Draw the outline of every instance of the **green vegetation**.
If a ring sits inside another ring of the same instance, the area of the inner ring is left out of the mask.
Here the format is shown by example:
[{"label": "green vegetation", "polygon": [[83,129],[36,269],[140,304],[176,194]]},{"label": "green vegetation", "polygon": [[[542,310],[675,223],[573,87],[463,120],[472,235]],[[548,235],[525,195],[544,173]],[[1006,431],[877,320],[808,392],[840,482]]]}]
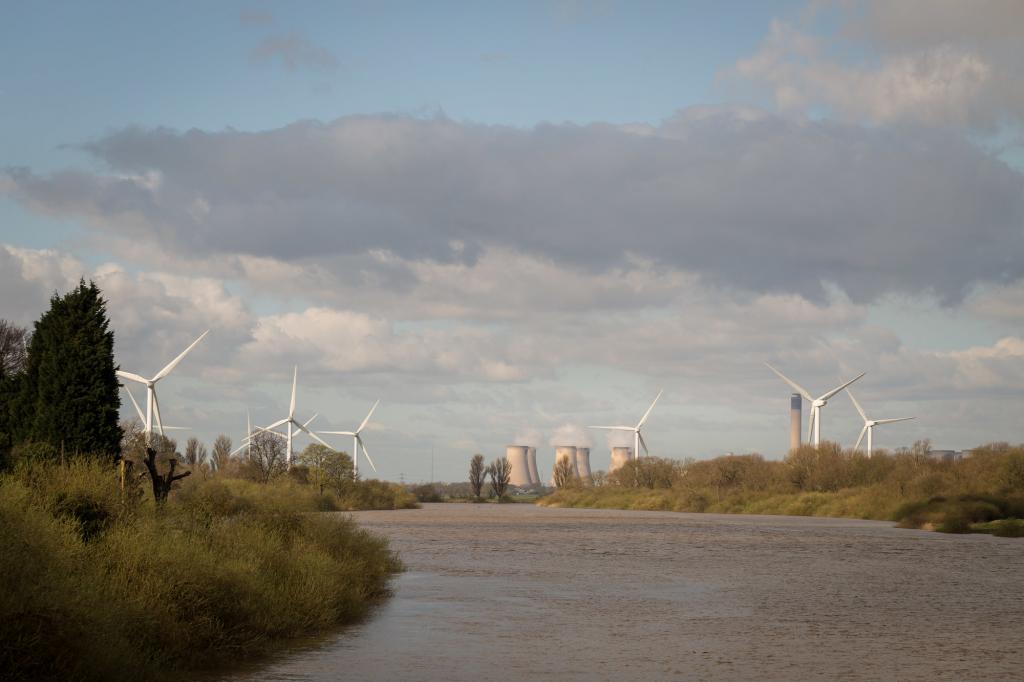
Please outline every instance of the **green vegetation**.
[{"label": "green vegetation", "polygon": [[347,518],[304,513],[324,506],[316,489],[286,478],[265,485],[246,480],[192,477],[160,507],[136,485],[120,493],[116,469],[108,462],[77,458],[66,465],[30,462],[0,477],[0,678],[11,680],[61,679],[108,680],[161,677],[185,670],[203,669],[263,651],[276,641],[323,631],[362,616],[387,590],[388,578],[401,567],[382,539],[360,530]]},{"label": "green vegetation", "polygon": [[819,448],[801,447],[782,461],[768,461],[757,455],[729,456],[703,461],[677,461],[653,458],[632,462],[611,474],[594,476],[602,484],[588,487],[577,481],[538,501],[540,505],[551,506],[677,511],[845,517],[898,521],[903,527],[928,528],[950,532],[997,532],[1009,535],[1018,530],[1020,524],[1002,520],[1024,517],[1024,446],[993,444],[974,449],[965,459],[949,461],[930,456],[927,442],[920,442],[912,448],[894,453],[876,452],[872,458],[826,443]]}]

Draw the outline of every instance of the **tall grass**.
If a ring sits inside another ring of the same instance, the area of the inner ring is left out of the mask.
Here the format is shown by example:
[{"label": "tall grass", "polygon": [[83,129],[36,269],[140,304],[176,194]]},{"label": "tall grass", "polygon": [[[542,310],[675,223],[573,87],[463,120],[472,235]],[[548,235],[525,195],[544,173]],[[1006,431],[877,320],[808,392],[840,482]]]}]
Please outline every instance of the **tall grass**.
[{"label": "tall grass", "polygon": [[682,462],[653,458],[631,463],[607,477],[607,484],[599,487],[567,487],[537,502],[549,506],[846,517],[898,521],[906,527],[931,527],[946,531],[971,530],[973,525],[998,519],[1024,516],[1024,447],[995,444],[979,447],[961,460],[948,461],[929,456],[926,442],[908,450],[893,454],[881,452],[870,458],[858,452],[844,451],[833,444],[799,448],[782,461],[768,461],[757,455],[730,456],[697,462]]},{"label": "tall grass", "polygon": [[261,651],[276,641],[314,633],[360,618],[376,600],[387,594],[388,579],[401,565],[384,540],[359,529],[347,517],[304,513],[325,505],[308,487],[285,483],[269,486],[236,480],[193,481],[159,509],[142,494],[120,495],[116,473],[106,464],[78,460],[67,466],[36,466],[0,476],[0,679],[112,680],[167,677],[176,672],[219,665]]}]

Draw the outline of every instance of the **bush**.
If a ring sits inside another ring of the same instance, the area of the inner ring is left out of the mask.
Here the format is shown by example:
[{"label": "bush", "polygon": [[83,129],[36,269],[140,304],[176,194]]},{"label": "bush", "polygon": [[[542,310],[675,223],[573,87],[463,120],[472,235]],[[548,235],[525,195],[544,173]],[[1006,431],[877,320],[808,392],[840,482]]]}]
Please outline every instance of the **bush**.
[{"label": "bush", "polygon": [[361,617],[375,600],[386,594],[388,579],[401,566],[383,539],[358,529],[350,518],[304,513],[325,505],[321,495],[286,479],[268,486],[240,480],[191,481],[158,509],[147,496],[119,494],[115,469],[85,460],[70,464],[25,466],[0,478],[0,678],[7,680],[54,679],[107,680],[150,678],[162,673],[206,668],[265,650],[269,642],[318,632]]}]

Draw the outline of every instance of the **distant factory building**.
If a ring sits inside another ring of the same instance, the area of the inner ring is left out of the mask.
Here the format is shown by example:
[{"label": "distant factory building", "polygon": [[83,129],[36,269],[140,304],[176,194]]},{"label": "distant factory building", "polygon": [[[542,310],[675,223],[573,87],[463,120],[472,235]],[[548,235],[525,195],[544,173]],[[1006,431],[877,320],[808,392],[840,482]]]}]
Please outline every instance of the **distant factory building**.
[{"label": "distant factory building", "polygon": [[575,458],[577,476],[587,484],[592,480],[590,464],[590,448],[576,446],[576,460]]},{"label": "distant factory building", "polygon": [[791,393],[790,423],[790,450],[796,450],[802,445],[802,396],[798,393]]},{"label": "distant factory building", "polygon": [[539,476],[536,458],[536,447],[527,447],[528,463],[528,469],[532,486],[540,486],[541,482]]}]

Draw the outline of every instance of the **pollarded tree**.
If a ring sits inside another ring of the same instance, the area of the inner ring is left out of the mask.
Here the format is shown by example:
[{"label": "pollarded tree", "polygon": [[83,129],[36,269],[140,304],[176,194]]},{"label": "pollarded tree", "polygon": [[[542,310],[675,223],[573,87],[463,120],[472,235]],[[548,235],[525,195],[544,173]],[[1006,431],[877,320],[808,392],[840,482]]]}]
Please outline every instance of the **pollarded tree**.
[{"label": "pollarded tree", "polygon": [[504,496],[510,481],[512,466],[510,461],[504,456],[493,461],[488,468],[488,472],[490,475],[490,487],[495,496],[500,499]]},{"label": "pollarded tree", "polygon": [[15,436],[17,441],[47,444],[56,452],[117,456],[122,435],[117,421],[120,406],[119,387],[113,353],[114,335],[109,326],[105,301],[94,283],[82,280],[77,288],[63,296],[53,295],[49,309],[36,323],[28,348],[25,369],[15,406]]},{"label": "pollarded tree", "polygon": [[475,499],[480,499],[483,486],[485,481],[486,469],[484,463],[484,456],[481,454],[474,454],[472,458],[469,473],[469,482]]}]

